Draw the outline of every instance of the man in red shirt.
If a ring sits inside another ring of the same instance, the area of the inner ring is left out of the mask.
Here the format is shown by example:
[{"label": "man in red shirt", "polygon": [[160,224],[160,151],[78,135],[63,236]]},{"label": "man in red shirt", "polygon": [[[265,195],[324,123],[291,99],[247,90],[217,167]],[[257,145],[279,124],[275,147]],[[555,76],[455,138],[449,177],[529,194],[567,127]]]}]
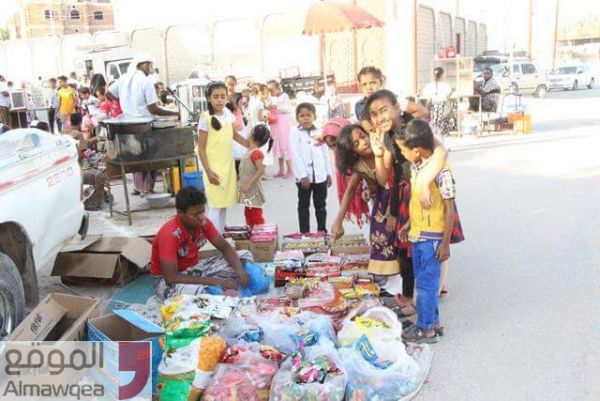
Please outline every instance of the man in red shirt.
[{"label": "man in red shirt", "polygon": [[[227,241],[220,235],[210,220],[205,217],[205,212],[207,200],[205,194],[196,188],[186,187],[179,191],[176,197],[177,214],[162,226],[154,239],[152,248],[151,273],[155,278],[155,290],[160,299],[179,294],[198,294],[203,292],[205,286],[218,286],[224,289],[234,289],[247,286],[249,281],[248,275],[244,271],[240,257]],[[209,240],[222,255],[217,256],[203,260],[199,259],[199,250],[204,244]]]}]

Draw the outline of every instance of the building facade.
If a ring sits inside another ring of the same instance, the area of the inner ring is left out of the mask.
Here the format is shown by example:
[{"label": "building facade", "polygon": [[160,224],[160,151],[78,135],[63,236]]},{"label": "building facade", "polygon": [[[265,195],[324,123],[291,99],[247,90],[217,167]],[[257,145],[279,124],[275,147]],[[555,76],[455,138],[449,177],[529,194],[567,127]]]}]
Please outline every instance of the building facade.
[{"label": "building facade", "polygon": [[9,23],[9,31],[12,38],[31,38],[47,36],[56,36],[60,37],[67,34],[86,33],[94,34],[95,32],[114,29],[113,5],[110,0],[21,0],[19,10]]}]

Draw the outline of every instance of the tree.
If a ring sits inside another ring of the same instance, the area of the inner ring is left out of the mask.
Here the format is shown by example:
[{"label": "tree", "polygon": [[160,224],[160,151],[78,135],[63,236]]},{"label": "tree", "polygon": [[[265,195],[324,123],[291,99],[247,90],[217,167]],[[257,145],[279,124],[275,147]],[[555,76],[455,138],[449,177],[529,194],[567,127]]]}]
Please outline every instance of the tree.
[{"label": "tree", "polygon": [[562,28],[559,33],[559,39],[562,40],[585,39],[592,38],[600,38],[600,16],[589,16],[585,18],[572,25]]},{"label": "tree", "polygon": [[0,28],[0,40],[4,41],[9,39],[9,30],[6,28]]}]

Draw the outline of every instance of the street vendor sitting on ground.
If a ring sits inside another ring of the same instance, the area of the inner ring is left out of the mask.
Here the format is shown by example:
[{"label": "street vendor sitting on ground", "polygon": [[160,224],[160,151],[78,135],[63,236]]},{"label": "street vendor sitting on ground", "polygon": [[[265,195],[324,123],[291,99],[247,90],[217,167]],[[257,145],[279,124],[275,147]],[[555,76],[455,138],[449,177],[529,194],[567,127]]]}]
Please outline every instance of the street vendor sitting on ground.
[{"label": "street vendor sitting on ground", "polygon": [[[177,214],[163,225],[158,232],[153,242],[151,263],[150,270],[155,279],[155,290],[158,297],[162,299],[181,294],[194,295],[201,294],[209,287],[215,286],[225,290],[234,290],[248,285],[249,279],[242,265],[242,261],[252,261],[252,257],[249,251],[236,251],[218,232],[211,221],[205,217],[207,199],[204,192],[192,187],[187,187],[180,190],[176,197],[176,204]],[[200,259],[199,249],[203,247],[208,240],[222,254],[204,259]]]}]

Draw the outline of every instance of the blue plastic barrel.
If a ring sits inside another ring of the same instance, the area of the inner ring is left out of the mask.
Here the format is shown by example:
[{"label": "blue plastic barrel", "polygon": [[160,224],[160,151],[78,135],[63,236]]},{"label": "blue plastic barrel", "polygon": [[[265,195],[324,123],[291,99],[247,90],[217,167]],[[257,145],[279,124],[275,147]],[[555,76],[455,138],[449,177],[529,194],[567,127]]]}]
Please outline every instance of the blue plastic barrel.
[{"label": "blue plastic barrel", "polygon": [[197,188],[201,190],[205,190],[204,189],[203,177],[202,172],[185,172],[183,175],[183,187],[187,187],[189,186]]}]

